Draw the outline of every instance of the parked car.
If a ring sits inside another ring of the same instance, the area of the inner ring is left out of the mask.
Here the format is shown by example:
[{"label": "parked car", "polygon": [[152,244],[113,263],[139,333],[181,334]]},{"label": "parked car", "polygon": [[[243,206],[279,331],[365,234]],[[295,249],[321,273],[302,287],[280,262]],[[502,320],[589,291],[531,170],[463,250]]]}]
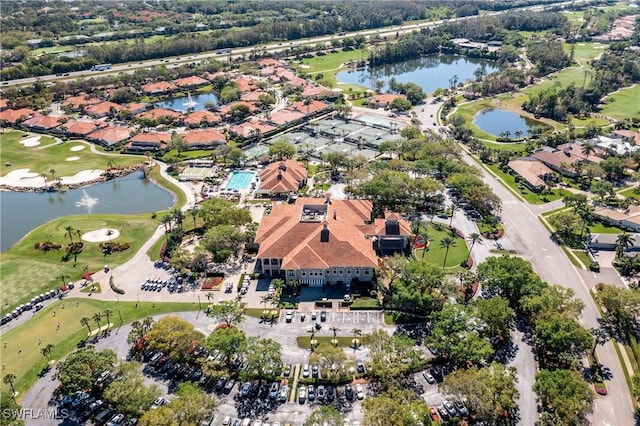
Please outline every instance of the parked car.
[{"label": "parked car", "polygon": [[318,378],[319,374],[319,369],[317,365],[315,363],[311,368],[311,372],[312,378]]},{"label": "parked car", "polygon": [[448,413],[451,417],[455,417],[458,413],[456,409],[453,404],[449,401],[444,401],[443,404]]},{"label": "parked car", "polygon": [[233,387],[235,384],[235,380],[233,379],[229,379],[226,383],[223,390],[225,394],[229,394],[233,388]]},{"label": "parked car", "polygon": [[327,386],[326,389],[326,397],[329,402],[332,402],[335,398],[335,388],[332,386]]},{"label": "parked car", "polygon": [[321,322],[325,322],[326,320],[327,312],[325,311],[321,311],[320,316],[320,320]]},{"label": "parked car", "polygon": [[317,388],[317,399],[320,401],[324,401],[326,395],[325,391],[325,387],[323,385],[319,385]]},{"label": "parked car", "polygon": [[453,404],[455,407],[457,411],[460,416],[466,416],[468,415],[468,411],[464,404],[460,401],[454,401]]},{"label": "parked car", "polygon": [[434,377],[431,373],[430,370],[425,370],[423,373],[423,375],[426,380],[429,384],[435,384],[436,382],[435,378]]},{"label": "parked car", "polygon": [[285,385],[285,386],[280,387],[279,393],[278,396],[278,401],[283,403],[287,401],[288,395],[288,386]]},{"label": "parked car", "polygon": [[151,409],[156,409],[164,405],[165,401],[163,397],[157,397],[153,402],[150,408]]},{"label": "parked car", "polygon": [[291,323],[293,318],[293,314],[290,310],[286,312],[285,316],[285,320],[287,323]]},{"label": "parked car", "polygon": [[364,394],[364,389],[362,385],[361,384],[357,384],[356,387],[356,395],[358,400],[363,400],[365,395]]},{"label": "parked car", "polygon": [[124,414],[120,413],[117,413],[107,424],[107,426],[116,426],[120,425],[124,422],[125,418]]},{"label": "parked car", "polygon": [[365,371],[364,363],[363,363],[362,359],[357,359],[356,362],[357,368],[357,372],[363,374]]},{"label": "parked car", "polygon": [[302,377],[304,378],[308,378],[310,373],[309,370],[309,366],[308,364],[304,364],[302,370]]},{"label": "parked car", "polygon": [[243,384],[240,391],[240,395],[243,397],[248,397],[251,391],[251,384],[247,382]]},{"label": "parked car", "polygon": [[307,389],[304,385],[299,388],[298,397],[298,401],[300,404],[304,404],[305,401],[307,396]]},{"label": "parked car", "polygon": [[309,385],[307,389],[307,396],[309,401],[311,401],[315,400],[315,389],[313,385]]},{"label": "parked car", "polygon": [[441,405],[437,407],[437,410],[442,420],[445,421],[449,420],[451,417],[446,409],[443,405]]},{"label": "parked car", "polygon": [[269,393],[268,395],[270,399],[275,399],[278,397],[279,385],[277,382],[273,382],[270,387],[269,389]]},{"label": "parked car", "polygon": [[354,395],[353,389],[352,389],[351,385],[347,384],[345,387],[345,396],[348,401],[353,401]]},{"label": "parked car", "polygon": [[285,377],[289,377],[291,373],[292,369],[292,364],[286,364],[284,369],[283,374]]}]

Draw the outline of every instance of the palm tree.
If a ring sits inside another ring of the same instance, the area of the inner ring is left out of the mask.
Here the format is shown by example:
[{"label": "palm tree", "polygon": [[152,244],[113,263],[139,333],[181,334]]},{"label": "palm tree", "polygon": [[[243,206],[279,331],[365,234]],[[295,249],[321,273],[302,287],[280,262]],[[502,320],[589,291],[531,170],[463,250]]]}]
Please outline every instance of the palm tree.
[{"label": "palm tree", "polygon": [[264,307],[263,314],[265,314],[267,310],[267,305],[272,298],[271,295],[267,294],[260,297],[260,301],[264,304]]},{"label": "palm tree", "polygon": [[41,352],[43,356],[47,357],[50,362],[51,362],[51,355],[53,350],[55,346],[54,345],[49,343],[50,344],[48,344],[42,348],[41,347]]},{"label": "palm tree", "polygon": [[413,245],[415,246],[416,240],[417,242],[418,235],[421,229],[421,222],[419,219],[415,219],[411,221],[411,230],[414,235]]},{"label": "palm tree", "polygon": [[80,322],[88,328],[88,334],[91,334],[90,321],[91,320],[87,317],[82,317],[80,320]]},{"label": "palm tree", "polygon": [[42,173],[41,175],[40,173],[40,177],[42,177],[44,181],[44,185],[45,189],[47,187],[47,183],[48,177],[46,174]]},{"label": "palm tree", "polygon": [[340,331],[340,328],[334,326],[329,329],[333,332],[333,336],[332,343],[335,345],[333,346],[337,346],[338,341],[337,340],[337,332]]},{"label": "palm tree", "polygon": [[72,226],[70,225],[65,227],[65,230],[70,239],[70,243],[73,244],[73,230],[74,230]]},{"label": "palm tree", "polygon": [[357,348],[359,346],[359,342],[358,337],[360,337],[362,334],[362,330],[357,328],[355,328],[351,330],[351,332],[353,335],[353,344],[354,348]]},{"label": "palm tree", "polygon": [[468,254],[466,261],[468,265],[468,263],[471,253],[472,250],[476,242],[478,242],[482,240],[481,235],[475,232],[470,234],[468,238],[471,242],[471,245],[469,249]]},{"label": "palm tree", "polygon": [[590,328],[590,332],[594,338],[594,346],[592,350],[591,355],[592,359],[595,359],[595,352],[598,345],[603,345],[609,340],[610,336],[606,329],[598,327],[599,328]]},{"label": "palm tree", "polygon": [[585,160],[588,160],[589,155],[595,151],[595,146],[593,143],[589,142],[585,142],[582,147],[582,152],[585,156]]},{"label": "palm tree", "polygon": [[92,317],[96,323],[98,327],[98,331],[101,328],[100,323],[100,322],[102,318],[102,314],[99,312],[95,312]]},{"label": "palm tree", "polygon": [[55,184],[55,178],[56,170],[53,168],[52,167],[49,171],[52,177],[52,179],[54,182]]},{"label": "palm tree", "polygon": [[66,275],[64,274],[62,274],[57,277],[60,278],[62,282],[63,287],[64,286],[66,285],[65,281],[66,279]]},{"label": "palm tree", "polygon": [[460,205],[458,201],[453,201],[450,208],[451,214],[450,222],[449,226],[450,228],[452,227],[452,223],[454,216],[455,212],[460,209]]},{"label": "palm tree", "polygon": [[430,236],[426,227],[420,229],[419,234],[420,238],[424,241],[424,245],[422,256],[422,260],[423,259],[428,249],[428,245],[430,240]]},{"label": "palm tree", "polygon": [[446,262],[448,255],[449,250],[452,246],[456,247],[456,242],[454,238],[450,236],[446,236],[440,240],[440,247],[445,249],[445,254],[443,264],[443,270],[444,270],[446,266]]},{"label": "palm tree", "polygon": [[310,335],[310,349],[313,353],[314,346],[314,342],[315,332],[316,332],[315,327],[312,327],[307,330],[307,333],[311,334]]},{"label": "palm tree", "polygon": [[142,323],[143,330],[145,333],[149,331],[153,326],[155,321],[154,320],[152,317],[145,317]]},{"label": "palm tree", "polygon": [[161,222],[164,226],[165,230],[166,235],[167,234],[171,232],[171,224],[172,220],[170,215],[168,213],[161,218]]},{"label": "palm tree", "polygon": [[616,242],[616,257],[621,258],[625,250],[632,245],[635,240],[633,235],[627,233],[623,231],[622,233],[618,235]]},{"label": "palm tree", "polygon": [[110,309],[108,308],[104,310],[104,315],[106,316],[107,326],[108,327],[110,323],[110,317],[113,313],[114,312]]},{"label": "palm tree", "polygon": [[9,385],[11,390],[12,395],[12,399],[13,397],[15,402],[15,395],[14,382],[17,377],[14,373],[8,373],[4,375],[3,379],[3,383]]},{"label": "palm tree", "polygon": [[184,214],[178,207],[171,212],[171,216],[175,219],[177,225],[182,225],[184,217],[186,216]]},{"label": "palm tree", "polygon": [[76,233],[78,237],[78,240],[80,243],[82,235],[82,231],[78,229],[76,229]]},{"label": "palm tree", "polygon": [[197,208],[193,207],[195,208],[190,209],[189,212],[189,213],[193,220],[193,227],[195,233],[196,225],[196,220],[199,212]]}]

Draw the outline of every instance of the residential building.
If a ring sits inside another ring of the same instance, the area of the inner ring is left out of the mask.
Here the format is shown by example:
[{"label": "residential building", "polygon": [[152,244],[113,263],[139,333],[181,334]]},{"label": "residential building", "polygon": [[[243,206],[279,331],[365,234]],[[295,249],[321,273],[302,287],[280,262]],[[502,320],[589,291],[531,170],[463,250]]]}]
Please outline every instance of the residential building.
[{"label": "residential building", "polygon": [[99,121],[89,120],[76,120],[72,119],[54,129],[56,132],[63,133],[69,136],[82,137],[86,137],[91,133],[104,126],[107,125]]},{"label": "residential building", "polygon": [[259,245],[257,264],[265,275],[282,277],[288,282],[295,280],[302,284],[316,287],[337,284],[349,284],[355,279],[365,282],[371,282],[379,262],[378,256],[404,250],[408,245],[410,230],[410,224],[392,213],[383,219],[374,219],[372,215],[373,203],[367,200],[331,200],[328,196],[326,199],[308,198],[297,199],[295,204],[276,204],[269,215],[264,217],[257,231],[256,241]]},{"label": "residential building", "polygon": [[[593,250],[615,251],[617,247],[619,234],[593,234],[589,236],[588,247]],[[632,239],[632,243],[630,246],[626,247],[624,251],[629,252],[636,252],[640,251],[640,234],[634,233],[631,234]]]},{"label": "residential building", "polygon": [[555,148],[546,146],[535,151],[530,156],[540,161],[553,170],[565,175],[573,177],[577,176],[578,172],[575,166],[579,163],[587,161],[595,163],[602,161],[602,158],[592,154],[588,155],[583,152],[584,144],[575,142],[560,145]]},{"label": "residential building", "polygon": [[68,108],[75,111],[88,106],[91,105],[97,104],[102,102],[102,100],[98,98],[92,98],[88,96],[90,95],[84,94],[79,94],[81,95],[73,96],[69,97],[61,102],[61,106]]},{"label": "residential building", "polygon": [[640,232],[640,206],[632,205],[625,209],[615,209],[604,206],[597,206],[594,208],[593,215],[597,218],[610,225],[636,232]]},{"label": "residential building", "polygon": [[182,141],[191,149],[211,149],[226,143],[226,137],[221,133],[211,129],[205,130],[195,130],[189,131],[182,136]]},{"label": "residential building", "polygon": [[148,83],[142,86],[142,91],[147,94],[152,95],[156,95],[168,93],[176,90],[178,88],[173,83],[165,81],[158,82]]},{"label": "residential building", "polygon": [[0,112],[0,122],[7,124],[14,125],[28,119],[31,116],[36,112],[28,108],[21,108],[19,109],[5,109]]},{"label": "residential building", "polygon": [[107,126],[96,131],[88,135],[87,139],[101,145],[107,149],[111,149],[119,145],[130,138],[131,132],[130,128],[118,126]]},{"label": "residential building", "polygon": [[379,94],[374,96],[368,100],[369,105],[379,108],[388,108],[389,104],[391,104],[395,99],[402,98],[406,99],[406,96],[397,94]]},{"label": "residential building", "polygon": [[209,83],[208,80],[198,76],[192,76],[186,77],[174,80],[175,85],[181,88],[193,88],[205,85]]},{"label": "residential building", "polygon": [[169,133],[149,132],[140,133],[132,137],[126,145],[126,150],[133,152],[152,152],[165,150],[171,139],[171,135]]},{"label": "residential building", "polygon": [[214,125],[222,121],[221,117],[217,114],[213,112],[205,110],[201,110],[199,111],[195,111],[189,114],[182,120],[184,124],[190,127],[206,127]]},{"label": "residential building", "polygon": [[49,115],[47,116],[35,113],[31,118],[24,121],[22,125],[27,128],[34,131],[47,131],[52,129],[58,126],[66,121],[69,118],[65,116],[53,116]]},{"label": "residential building", "polygon": [[142,119],[155,120],[165,120],[173,122],[177,119],[182,116],[182,114],[173,110],[162,108],[153,108],[153,109],[140,113],[135,117]]},{"label": "residential building", "polygon": [[538,192],[545,188],[547,180],[555,172],[534,158],[529,157],[525,157],[510,161],[508,164],[509,169],[518,176],[520,176],[527,187],[534,191]]},{"label": "residential building", "polygon": [[100,118],[105,117],[109,115],[113,115],[119,111],[123,110],[125,108],[119,104],[113,102],[107,101],[102,102],[85,106],[84,111],[87,114],[91,116]]},{"label": "residential building", "polygon": [[284,161],[276,162],[270,164],[260,171],[259,175],[260,181],[256,194],[268,197],[271,196],[279,196],[288,195],[297,191],[306,185],[308,176],[308,172],[302,163],[298,161],[289,159]]}]

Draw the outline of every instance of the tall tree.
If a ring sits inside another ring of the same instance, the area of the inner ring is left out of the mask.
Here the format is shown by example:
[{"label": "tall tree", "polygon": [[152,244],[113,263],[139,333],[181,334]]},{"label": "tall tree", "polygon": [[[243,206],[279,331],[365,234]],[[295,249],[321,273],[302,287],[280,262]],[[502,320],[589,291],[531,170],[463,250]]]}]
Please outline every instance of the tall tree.
[{"label": "tall tree", "polygon": [[321,406],[313,411],[308,418],[304,423],[304,426],[340,426],[344,425],[341,413],[333,406]]},{"label": "tall tree", "polygon": [[193,324],[180,318],[173,316],[168,316],[160,319],[146,335],[145,341],[147,346],[151,349],[160,351],[170,356],[173,360],[182,361],[189,359],[194,349],[198,347],[204,340],[204,334],[194,328]]},{"label": "tall tree", "polygon": [[236,327],[217,328],[205,339],[204,346],[211,352],[216,350],[225,355],[225,362],[229,363],[234,354],[243,352],[246,344],[246,335]]},{"label": "tall tree", "polygon": [[88,334],[91,334],[90,321],[91,320],[87,317],[82,317],[80,320],[81,323],[86,326],[88,330]]},{"label": "tall tree", "polygon": [[423,399],[416,397],[415,393],[409,389],[392,388],[379,395],[365,399],[362,403],[365,424],[372,426],[394,426],[417,425],[428,425],[432,424],[430,416],[429,407]]},{"label": "tall tree", "polygon": [[560,369],[551,371],[543,369],[536,374],[536,378],[533,388],[538,397],[538,400],[544,411],[553,415],[562,425],[575,426],[585,424],[587,416],[592,412],[593,408],[594,393],[588,384],[580,377],[580,373],[573,371]]},{"label": "tall tree", "polygon": [[47,357],[48,360],[51,361],[51,357],[53,350],[56,347],[52,344],[50,343],[41,348],[41,352],[43,356]]},{"label": "tall tree", "polygon": [[239,324],[243,320],[244,306],[242,303],[235,301],[221,301],[216,305],[215,305],[210,309],[209,314],[216,322],[224,323],[228,327]]},{"label": "tall tree", "polygon": [[454,238],[450,236],[446,236],[440,240],[440,247],[445,249],[445,254],[442,268],[445,269],[449,251],[450,247],[455,247],[457,243],[456,242]]},{"label": "tall tree", "polygon": [[239,374],[243,380],[252,379],[268,379],[272,380],[280,374],[280,368],[282,367],[281,348],[280,343],[268,338],[263,338],[256,336],[247,337],[247,343],[245,347],[244,359],[248,367]]},{"label": "tall tree", "polygon": [[129,415],[137,416],[148,409],[153,401],[161,395],[161,391],[156,384],[146,385],[144,376],[142,372],[141,365],[137,362],[121,362],[117,367],[115,372],[118,378],[110,383],[104,392],[104,398],[115,406],[122,413]]},{"label": "tall tree", "polygon": [[471,243],[471,244],[468,251],[468,255],[466,260],[467,264],[468,264],[471,254],[473,248],[477,242],[481,242],[482,240],[481,235],[478,233],[474,232],[470,234],[469,233],[468,239]]},{"label": "tall tree", "polygon": [[15,398],[15,394],[16,394],[14,387],[15,380],[18,379],[16,375],[12,373],[6,373],[3,377],[3,383],[9,385],[9,386],[11,390],[12,397]]},{"label": "tall tree", "polygon": [[71,354],[59,363],[57,367],[57,376],[61,384],[61,391],[67,394],[71,394],[75,392],[91,388],[94,384],[96,375],[103,371],[108,370],[113,371],[116,363],[117,357],[115,352],[109,349],[97,352],[93,349],[84,349]]}]

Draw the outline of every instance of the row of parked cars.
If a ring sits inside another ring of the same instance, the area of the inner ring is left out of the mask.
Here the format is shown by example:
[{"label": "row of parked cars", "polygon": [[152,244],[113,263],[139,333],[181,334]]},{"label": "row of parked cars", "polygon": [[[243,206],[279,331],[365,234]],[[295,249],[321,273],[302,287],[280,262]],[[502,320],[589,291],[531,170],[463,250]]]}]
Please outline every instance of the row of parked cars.
[{"label": "row of parked cars", "polygon": [[[100,426],[104,425],[109,426],[133,426],[137,424],[138,419],[134,417],[128,417],[112,408],[107,406],[102,400],[97,398],[86,392],[79,392],[73,395],[66,395],[62,401],[62,406],[71,412],[75,421],[84,424],[91,420],[94,425]],[[109,377],[104,371],[99,378]]]},{"label": "row of parked cars", "polygon": [[303,385],[298,388],[298,404],[304,404],[307,400],[310,403],[317,401],[321,403],[332,403],[336,397],[340,398],[343,396],[347,401],[352,402],[356,398],[362,401],[365,397],[364,387],[360,384],[355,384],[355,390],[351,385],[346,384],[343,390],[330,385],[327,386],[321,385],[316,386],[312,385]]},{"label": "row of parked cars", "polygon": [[55,289],[34,297],[30,302],[20,305],[10,313],[3,316],[0,321],[2,326],[3,325],[20,316],[23,312],[34,310],[35,312],[39,311],[43,307],[40,302],[53,298],[59,295],[60,291],[57,289]]}]

